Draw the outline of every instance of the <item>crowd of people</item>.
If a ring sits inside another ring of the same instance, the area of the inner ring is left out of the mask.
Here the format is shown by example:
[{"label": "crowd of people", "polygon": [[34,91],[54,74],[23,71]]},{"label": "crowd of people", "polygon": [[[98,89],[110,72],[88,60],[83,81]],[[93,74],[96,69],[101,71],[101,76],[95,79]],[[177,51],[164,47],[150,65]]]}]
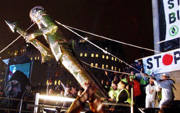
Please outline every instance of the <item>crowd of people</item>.
[{"label": "crowd of people", "polygon": [[[101,80],[101,82],[104,87],[108,92],[110,99],[108,100],[113,101],[119,103],[129,103],[130,98],[131,97],[127,95],[130,95],[131,93],[130,89],[133,88],[133,91],[134,103],[137,107],[144,108],[168,108],[172,107],[174,98],[174,94],[173,89],[177,90],[176,89],[174,86],[174,82],[167,73],[162,74],[161,77],[162,78],[155,79],[155,75],[154,74],[150,75],[143,73],[143,68],[140,61],[138,61],[138,63],[133,64],[124,68],[123,71],[123,73],[119,74],[114,74],[114,78],[111,80],[106,71],[105,74],[107,77],[107,78],[104,83],[104,79]],[[120,83],[124,83],[125,87],[121,88],[119,88],[119,84],[122,84]],[[125,89],[127,90],[124,92],[121,91]]]},{"label": "crowd of people", "polygon": [[[141,108],[156,108],[169,107],[172,105],[174,97],[173,89],[174,87],[174,81],[170,78],[168,74],[164,74],[162,75],[162,79],[156,80],[154,76],[155,75],[148,75],[143,73],[143,67],[140,61],[137,63],[131,64],[130,66],[126,66],[123,70],[123,73],[110,73],[106,71],[104,75],[101,80],[101,83],[104,88],[108,94],[110,98],[107,101],[126,104],[131,104],[131,93],[130,89],[133,88],[134,105]],[[71,97],[76,98],[76,97],[81,95],[84,90],[84,89],[79,86],[74,87],[70,87],[67,83],[65,86],[62,82],[61,85],[54,88],[49,88],[48,96],[49,95],[54,95],[54,94],[67,97]],[[69,107],[72,103],[63,102],[65,103],[58,103],[65,107]]]},{"label": "crowd of people", "polygon": [[[103,76],[101,80],[101,84],[104,88],[109,96],[109,99],[106,99],[102,101],[107,101],[111,103],[119,103],[129,105],[131,104],[131,93],[132,95],[131,89],[133,89],[133,104],[138,108],[162,108],[166,107],[167,108],[172,106],[174,97],[173,89],[175,89],[174,84],[175,82],[171,79],[170,78],[168,74],[162,74],[162,79],[155,79],[155,75],[148,75],[143,73],[143,66],[142,66],[140,61],[137,63],[131,64],[130,66],[126,66],[121,73],[112,73],[105,71]],[[44,87],[40,84],[39,83],[37,87],[33,88],[32,89],[31,96],[34,101],[35,97],[36,92],[37,93],[55,96],[61,96],[73,98],[81,97],[83,93],[86,89],[83,89],[80,85],[73,87],[68,84],[63,84],[61,81],[61,84],[54,87],[53,87],[49,85]],[[43,104],[48,104],[62,106],[65,108],[69,108],[72,103],[70,102],[56,102],[44,101]],[[117,111],[122,112],[121,110],[123,110],[123,112],[129,112],[130,108],[128,107],[118,107],[111,106],[107,108],[112,111],[114,111],[119,110]],[[29,96],[28,99],[30,98]]]}]

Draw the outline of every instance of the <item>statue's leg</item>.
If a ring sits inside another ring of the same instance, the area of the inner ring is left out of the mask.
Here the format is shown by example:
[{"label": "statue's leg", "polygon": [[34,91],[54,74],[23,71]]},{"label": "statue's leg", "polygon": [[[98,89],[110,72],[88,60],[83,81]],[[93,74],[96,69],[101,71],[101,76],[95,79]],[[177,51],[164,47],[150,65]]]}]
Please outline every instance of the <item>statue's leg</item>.
[{"label": "statue's leg", "polygon": [[73,102],[69,108],[67,113],[80,113],[81,110],[83,110],[83,106],[84,108],[86,102],[89,101],[90,109],[95,113],[104,113],[103,109],[102,108],[102,104],[100,100],[101,99],[99,99],[94,95],[95,93],[94,94],[95,90],[94,87],[88,86],[87,88],[79,98],[78,96],[74,102]]},{"label": "statue's leg", "polygon": [[93,92],[93,89],[89,87],[87,87],[87,89],[83,92],[81,96],[76,98],[76,100],[72,103],[67,112],[68,113],[80,113],[80,112],[83,108],[86,102],[89,98],[90,94],[91,96]]},{"label": "statue's leg", "polygon": [[93,111],[95,113],[104,113],[103,108],[102,102],[101,102],[100,98],[96,97],[95,96],[94,94],[90,97],[89,102],[89,106],[92,112]]}]

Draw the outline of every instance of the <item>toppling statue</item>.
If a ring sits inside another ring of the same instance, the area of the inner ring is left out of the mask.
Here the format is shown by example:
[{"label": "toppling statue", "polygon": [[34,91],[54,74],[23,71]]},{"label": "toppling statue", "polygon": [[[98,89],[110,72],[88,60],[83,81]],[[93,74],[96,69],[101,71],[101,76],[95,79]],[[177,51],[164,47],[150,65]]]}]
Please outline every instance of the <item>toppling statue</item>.
[{"label": "toppling statue", "polygon": [[[16,31],[23,36],[26,41],[26,42],[30,43],[39,50],[41,54],[42,62],[55,58],[55,60],[63,65],[76,79],[85,90],[85,91],[82,96],[83,97],[78,97],[71,106],[68,111],[70,112],[74,112],[73,110],[77,108],[79,113],[82,108],[82,104],[77,104],[78,102],[83,103],[89,100],[90,104],[90,109],[91,107],[94,112],[99,112],[97,113],[103,112],[101,108],[102,108],[102,105],[98,98],[102,97],[107,98],[107,95],[100,84],[95,80],[96,78],[92,75],[84,68],[76,57],[73,53],[72,50],[67,43],[67,40],[63,37],[61,32],[58,29],[58,27],[53,20],[49,16],[46,12],[43,7],[39,6],[37,6],[30,10],[30,17],[33,22],[36,23],[39,29],[31,33],[28,33],[24,30],[20,28],[16,22],[12,23],[8,21],[6,21],[6,22],[13,31]],[[49,45],[49,47],[44,46],[40,41],[35,38],[39,36],[44,36],[45,39]]]}]

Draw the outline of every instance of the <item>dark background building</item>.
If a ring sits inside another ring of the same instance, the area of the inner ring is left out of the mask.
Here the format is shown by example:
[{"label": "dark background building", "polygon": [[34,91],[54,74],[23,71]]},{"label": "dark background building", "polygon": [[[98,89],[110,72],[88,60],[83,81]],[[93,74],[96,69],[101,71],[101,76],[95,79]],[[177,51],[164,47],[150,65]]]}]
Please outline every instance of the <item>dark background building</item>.
[{"label": "dark background building", "polygon": [[[33,0],[29,1],[15,0],[17,1],[9,0],[4,1],[0,1],[1,6],[0,9],[1,15],[0,22],[1,26],[0,31],[0,49],[2,49],[12,41],[17,38],[18,34],[16,33],[13,34],[3,20],[18,21],[23,28],[28,28],[32,23],[29,17],[29,12],[31,8],[38,5],[43,6],[50,16],[54,19],[64,24],[87,31],[114,39],[124,42],[144,47],[153,49],[153,38],[152,15],[152,11],[151,0],[136,0],[138,1],[128,0],[123,1],[117,0],[110,1],[108,0],[93,0],[89,1],[81,0],[45,0],[47,1],[39,0]],[[114,58],[103,53],[95,48],[91,45],[86,42],[80,42],[80,38],[76,36],[77,42],[76,48],[77,56],[88,63],[92,66],[99,67],[116,71],[120,71],[124,64]],[[88,38],[104,49],[112,53],[121,59],[129,63],[133,62],[135,59],[154,54],[155,53],[119,44],[102,39],[92,36],[88,36]],[[1,59],[12,58],[21,55],[26,55],[32,60],[40,60],[41,58],[39,52],[30,45],[25,43],[24,39],[22,38],[13,44],[6,50],[4,52],[0,53]],[[50,61],[46,64],[48,64],[47,77],[53,77],[54,81],[61,77],[62,81],[66,81],[67,83],[71,83],[67,76],[63,79],[63,75],[69,75],[69,73],[65,71],[59,70],[61,66],[54,61]],[[58,28],[62,31],[63,35],[69,39],[72,39],[72,33],[60,26]],[[96,71],[98,69],[91,68],[92,72],[99,78],[103,77],[103,72]],[[28,31],[30,32],[38,28],[34,26]],[[37,38],[46,44],[42,37]],[[1,76],[5,75],[5,71],[2,71]],[[1,69],[7,69],[2,66]],[[56,83],[58,84],[58,80]]]}]

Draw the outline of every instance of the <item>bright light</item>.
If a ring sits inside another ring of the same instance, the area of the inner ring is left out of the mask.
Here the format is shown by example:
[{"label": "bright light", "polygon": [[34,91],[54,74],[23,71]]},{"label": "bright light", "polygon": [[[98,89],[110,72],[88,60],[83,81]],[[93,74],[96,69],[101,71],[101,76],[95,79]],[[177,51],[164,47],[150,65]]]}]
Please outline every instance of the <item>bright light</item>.
[{"label": "bright light", "polygon": [[87,53],[86,54],[85,52],[84,57],[87,57]]},{"label": "bright light", "polygon": [[85,37],[84,40],[88,40],[88,37]]},{"label": "bright light", "polygon": [[56,101],[63,101],[72,102],[76,99],[73,98],[70,98],[57,96],[53,96],[43,95],[39,95],[39,99],[49,100]]}]

